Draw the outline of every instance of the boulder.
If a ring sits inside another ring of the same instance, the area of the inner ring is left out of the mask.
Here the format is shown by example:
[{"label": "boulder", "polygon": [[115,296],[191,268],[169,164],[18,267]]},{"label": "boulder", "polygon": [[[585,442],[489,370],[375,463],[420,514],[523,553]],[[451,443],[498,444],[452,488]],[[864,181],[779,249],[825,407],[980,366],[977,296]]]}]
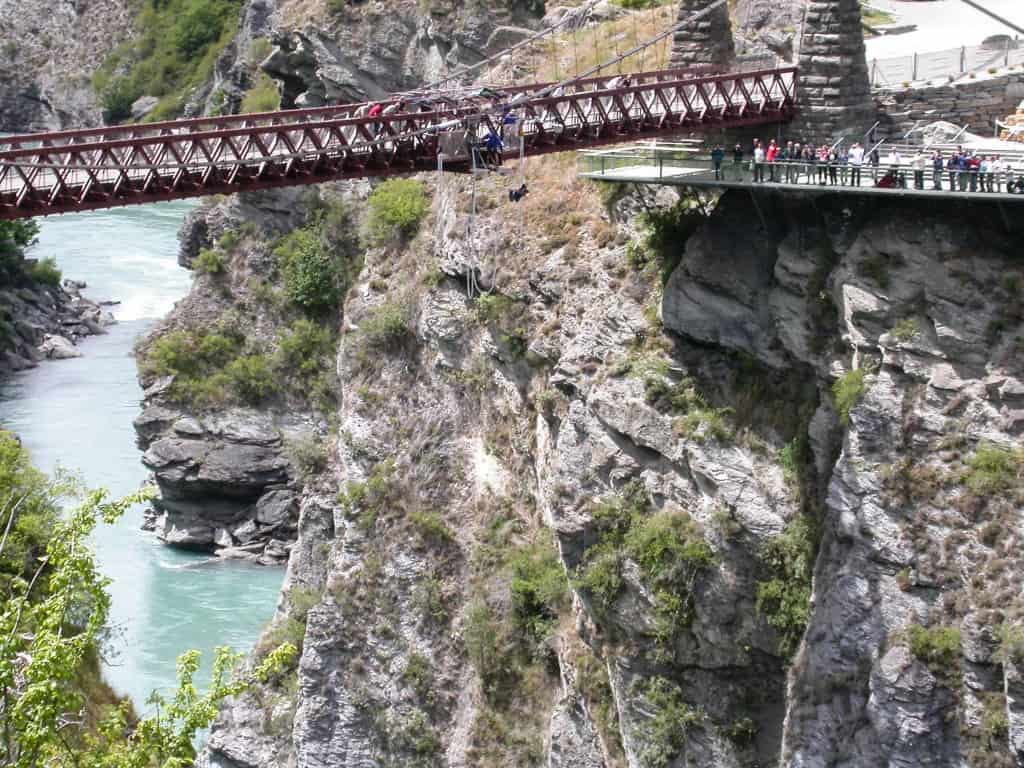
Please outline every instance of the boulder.
[{"label": "boulder", "polygon": [[287,490],[272,490],[265,494],[257,501],[255,518],[257,523],[262,526],[278,526],[292,519],[296,516],[298,508],[298,500],[296,494]]},{"label": "boulder", "polygon": [[146,96],[144,95],[135,100],[131,106],[131,113],[133,121],[141,121],[159,102],[159,98],[152,96]]},{"label": "boulder", "polygon": [[39,346],[39,351],[48,359],[58,360],[82,357],[83,353],[66,337],[54,334],[47,334],[44,339],[43,343]]}]

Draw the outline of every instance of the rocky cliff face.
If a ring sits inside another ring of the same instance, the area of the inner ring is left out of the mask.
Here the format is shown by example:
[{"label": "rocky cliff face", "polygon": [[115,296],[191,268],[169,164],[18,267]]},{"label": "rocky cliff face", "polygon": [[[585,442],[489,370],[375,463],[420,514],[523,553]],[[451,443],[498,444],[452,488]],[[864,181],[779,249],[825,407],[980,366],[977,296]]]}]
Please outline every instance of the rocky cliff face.
[{"label": "rocky cliff face", "polygon": [[[322,459],[321,443],[328,430],[325,398],[306,386],[319,385],[318,345],[329,342],[331,327],[319,329],[284,299],[273,247],[276,237],[303,224],[314,199],[305,189],[270,194],[251,194],[195,210],[182,230],[181,263],[197,271],[193,289],[137,349],[145,403],[134,424],[145,465],[152,471],[160,492],[149,521],[166,543],[271,564],[283,562],[295,538],[301,488],[311,484]],[[302,344],[300,361],[290,344]],[[308,374],[294,370],[299,363]]]},{"label": "rocky cliff face", "polygon": [[3,0],[0,4],[0,111],[0,130],[11,132],[51,130],[100,124],[100,112],[88,78],[111,49],[130,34],[133,15],[129,4],[123,0],[74,0],[70,2],[43,3]]},{"label": "rocky cliff face", "polygon": [[872,205],[820,197],[814,204],[764,197],[766,230],[748,199],[727,195],[709,206],[642,191],[599,199],[556,160],[534,167],[530,196],[516,209],[493,179],[478,184],[478,199],[497,201],[494,209],[467,220],[467,186],[451,179],[434,192],[435,210],[414,239],[371,250],[344,306],[337,441],[320,488],[303,496],[282,604],[262,647],[288,638],[302,645],[301,662],[290,676],[229,706],[215,728],[202,764],[219,768],[288,765],[810,766],[1012,764],[1019,760],[1020,564],[1014,551],[1022,501],[1022,266],[996,212]]},{"label": "rocky cliff face", "polygon": [[356,3],[339,6],[336,13],[303,19],[301,15],[289,26],[282,26],[274,41],[278,46],[261,67],[282,85],[282,106],[313,107],[328,104],[370,100],[435,81],[460,64],[473,63],[530,35],[540,16],[530,3],[499,3],[488,6],[441,1],[426,4],[403,0],[398,2],[365,4]]}]

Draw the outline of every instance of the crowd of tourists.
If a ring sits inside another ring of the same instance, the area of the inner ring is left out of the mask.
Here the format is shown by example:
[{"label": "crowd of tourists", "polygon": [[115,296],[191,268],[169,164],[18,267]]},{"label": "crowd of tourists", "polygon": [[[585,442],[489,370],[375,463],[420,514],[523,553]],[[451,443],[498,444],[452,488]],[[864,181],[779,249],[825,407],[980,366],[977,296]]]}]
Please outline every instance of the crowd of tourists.
[{"label": "crowd of tourists", "polygon": [[797,183],[848,186],[872,186],[882,188],[913,188],[919,190],[974,192],[1024,194],[1024,156],[1015,163],[992,154],[984,155],[959,147],[948,155],[940,150],[919,150],[906,162],[897,148],[882,157],[877,148],[868,150],[858,142],[850,146],[771,141],[766,145],[756,138],[748,153],[739,142],[735,146],[729,163],[722,145],[715,146],[710,157],[716,180],[751,181],[755,183]]}]

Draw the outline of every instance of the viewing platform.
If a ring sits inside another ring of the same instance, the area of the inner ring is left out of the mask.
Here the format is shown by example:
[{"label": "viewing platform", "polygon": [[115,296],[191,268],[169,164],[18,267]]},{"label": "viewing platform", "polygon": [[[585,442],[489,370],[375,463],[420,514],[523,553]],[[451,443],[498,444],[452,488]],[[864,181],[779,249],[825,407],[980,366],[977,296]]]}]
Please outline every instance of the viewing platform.
[{"label": "viewing platform", "polygon": [[[877,167],[866,163],[861,168],[859,186],[853,183],[853,167],[849,165],[808,164],[804,162],[762,164],[764,181],[755,181],[755,171],[748,152],[740,165],[733,162],[731,149],[726,155],[717,179],[706,144],[696,141],[672,143],[646,142],[602,150],[585,150],[577,153],[579,176],[601,182],[667,185],[713,190],[742,189],[751,193],[768,192],[800,196],[843,195],[866,197],[911,197],[958,200],[974,203],[1024,204],[1024,181],[1024,157],[1002,155],[1013,170],[992,174],[954,173],[955,190],[950,190],[950,171],[944,169],[940,180],[941,188],[936,190],[929,148],[927,168],[923,172],[923,188],[915,187],[915,172],[906,153],[900,166],[888,164],[884,156]],[[944,158],[950,156],[943,146]]]}]

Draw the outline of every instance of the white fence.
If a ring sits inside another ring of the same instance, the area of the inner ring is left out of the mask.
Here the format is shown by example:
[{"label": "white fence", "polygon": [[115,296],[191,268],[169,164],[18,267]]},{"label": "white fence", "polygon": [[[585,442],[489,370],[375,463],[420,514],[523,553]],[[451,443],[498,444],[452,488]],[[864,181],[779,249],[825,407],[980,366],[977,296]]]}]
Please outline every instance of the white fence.
[{"label": "white fence", "polygon": [[868,61],[872,86],[881,88],[902,86],[902,84],[951,77],[955,78],[971,73],[980,73],[991,69],[1024,64],[1024,44],[1008,38],[1002,46],[965,46],[934,52],[912,54],[907,56],[888,58],[878,58]]}]

